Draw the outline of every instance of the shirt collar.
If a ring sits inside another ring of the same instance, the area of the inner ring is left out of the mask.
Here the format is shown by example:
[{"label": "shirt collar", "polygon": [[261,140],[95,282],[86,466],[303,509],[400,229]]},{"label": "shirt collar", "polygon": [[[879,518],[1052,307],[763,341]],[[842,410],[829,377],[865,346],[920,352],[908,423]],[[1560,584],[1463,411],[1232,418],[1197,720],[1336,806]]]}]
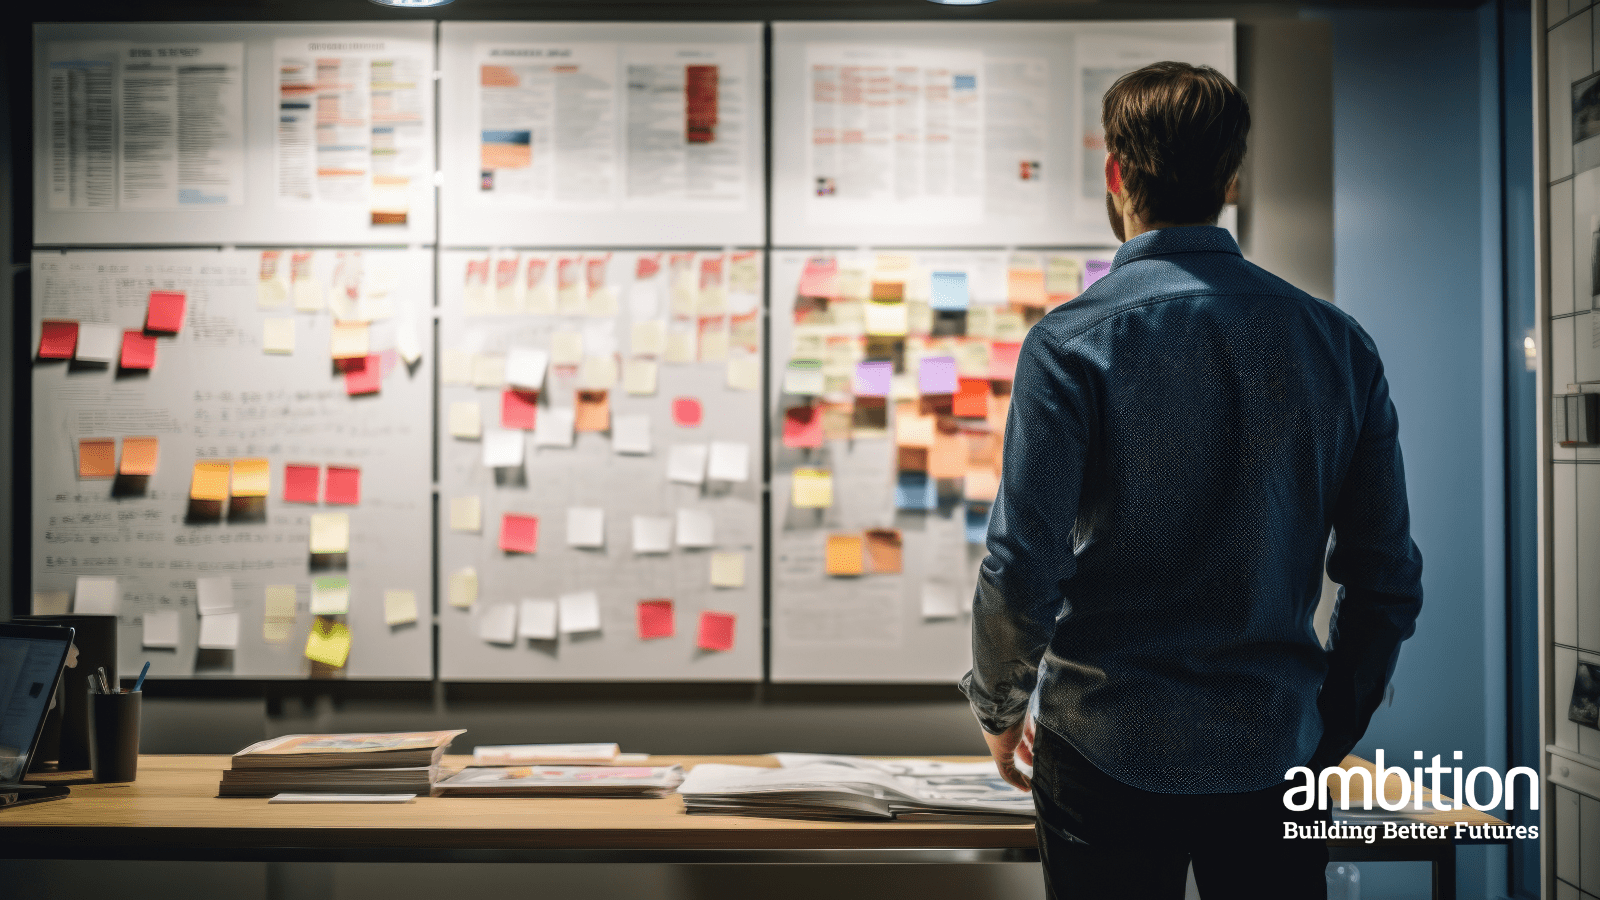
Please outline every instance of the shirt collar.
[{"label": "shirt collar", "polygon": [[1112,269],[1137,259],[1171,254],[1199,252],[1219,252],[1242,256],[1240,248],[1228,230],[1217,226],[1184,226],[1164,228],[1143,233],[1125,242],[1117,251],[1112,262]]}]

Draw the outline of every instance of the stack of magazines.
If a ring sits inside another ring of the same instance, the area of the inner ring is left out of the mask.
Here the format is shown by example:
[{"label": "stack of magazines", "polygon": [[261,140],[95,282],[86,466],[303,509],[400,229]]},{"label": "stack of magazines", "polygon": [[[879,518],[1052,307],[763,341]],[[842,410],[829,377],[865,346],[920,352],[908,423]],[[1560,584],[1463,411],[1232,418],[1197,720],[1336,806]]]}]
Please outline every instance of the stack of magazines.
[{"label": "stack of magazines", "polygon": [[1032,824],[1035,813],[1031,796],[1004,782],[993,762],[957,763],[910,759],[879,760],[858,757],[803,754],[777,754],[779,768],[702,764],[691,770],[679,789],[688,813],[815,819],[894,819],[903,821],[972,824]]},{"label": "stack of magazines", "polygon": [[650,767],[545,765],[541,766],[474,766],[463,769],[437,785],[436,793],[441,796],[598,797],[623,798],[645,798],[666,796],[684,780],[681,766]]},{"label": "stack of magazines", "polygon": [[223,797],[264,796],[286,793],[390,794],[405,793],[428,795],[439,777],[439,761],[451,741],[465,730],[428,732],[290,735],[255,743],[233,756],[231,769],[224,771],[218,794]]}]

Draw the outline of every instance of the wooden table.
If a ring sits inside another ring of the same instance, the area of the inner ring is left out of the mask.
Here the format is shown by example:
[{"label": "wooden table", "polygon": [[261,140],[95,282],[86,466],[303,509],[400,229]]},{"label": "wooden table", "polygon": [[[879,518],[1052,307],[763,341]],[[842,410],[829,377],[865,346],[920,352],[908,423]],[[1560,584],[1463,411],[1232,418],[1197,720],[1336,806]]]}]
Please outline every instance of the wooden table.
[{"label": "wooden table", "polygon": [[[709,863],[951,863],[1038,862],[1033,826],[800,820],[722,816],[686,816],[680,796],[646,800],[424,797],[405,805],[269,805],[264,798],[218,798],[216,794],[227,756],[145,756],[140,759],[138,781],[127,784],[82,784],[87,772],[33,777],[74,783],[70,798],[0,811],[0,858],[257,861],[278,862],[547,862],[704,864]],[[1432,863],[1435,898],[1455,897],[1455,840],[1380,840],[1373,844],[1344,839],[1328,842],[1334,860],[1406,860]],[[766,756],[695,757],[651,757],[651,765],[715,762],[772,766],[776,761]],[[1417,812],[1417,822],[1505,824],[1469,808],[1456,812]],[[448,756],[445,766],[466,765],[471,757]],[[1352,756],[1345,765],[1372,765]],[[939,757],[971,762],[979,757]]]}]

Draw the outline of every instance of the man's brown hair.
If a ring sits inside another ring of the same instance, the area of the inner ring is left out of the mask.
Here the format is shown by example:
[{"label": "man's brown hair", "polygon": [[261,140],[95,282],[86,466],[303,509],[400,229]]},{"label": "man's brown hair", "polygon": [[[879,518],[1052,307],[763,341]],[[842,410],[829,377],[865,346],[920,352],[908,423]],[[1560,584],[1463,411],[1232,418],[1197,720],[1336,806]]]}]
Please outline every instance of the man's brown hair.
[{"label": "man's brown hair", "polygon": [[1107,148],[1120,167],[1124,189],[1135,210],[1148,222],[1169,224],[1214,223],[1222,210],[1230,185],[1244,157],[1250,121],[1249,106],[1242,92],[1218,71],[1210,67],[1169,61],[1155,63],[1120,77],[1103,96],[1102,116]]}]

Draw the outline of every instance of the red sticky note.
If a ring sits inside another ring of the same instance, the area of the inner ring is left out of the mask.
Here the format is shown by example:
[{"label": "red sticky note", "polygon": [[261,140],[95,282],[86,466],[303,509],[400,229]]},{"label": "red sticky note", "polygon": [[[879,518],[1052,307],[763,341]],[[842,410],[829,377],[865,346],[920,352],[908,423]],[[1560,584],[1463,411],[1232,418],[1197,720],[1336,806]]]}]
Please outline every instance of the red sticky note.
[{"label": "red sticky note", "polygon": [[822,408],[817,406],[798,406],[786,409],[783,432],[783,446],[793,448],[820,448],[824,442],[824,433]]},{"label": "red sticky note", "polygon": [[314,504],[318,502],[320,486],[320,467],[316,465],[291,463],[285,466],[284,487],[284,501],[290,502]]},{"label": "red sticky note", "polygon": [[347,395],[359,395],[377,393],[381,390],[382,362],[380,355],[369,355],[363,358],[348,361],[344,370]]},{"label": "red sticky note", "polygon": [[678,397],[673,400],[672,409],[673,419],[678,426],[688,428],[700,426],[703,414],[701,402],[696,398],[690,397]]},{"label": "red sticky note", "polygon": [[532,430],[536,427],[538,398],[538,392],[507,389],[502,394],[501,421],[504,428],[511,429]]},{"label": "red sticky note", "polygon": [[504,552],[533,553],[537,550],[538,526],[538,517],[509,513],[505,513],[502,520],[499,546]]},{"label": "red sticky note", "polygon": [[733,649],[736,617],[733,613],[705,611],[700,615],[697,644],[700,649],[712,651],[729,651]]},{"label": "red sticky note", "polygon": [[675,633],[674,603],[669,598],[638,601],[637,608],[638,631],[640,639],[651,639],[672,637]]},{"label": "red sticky note", "polygon": [[989,383],[987,379],[963,377],[959,379],[959,389],[953,399],[952,414],[959,417],[985,418],[988,413]]},{"label": "red sticky note", "polygon": [[42,334],[38,354],[40,359],[72,359],[75,353],[78,333],[78,323],[74,321],[43,321],[42,326]]},{"label": "red sticky note", "polygon": [[996,341],[991,344],[990,361],[990,377],[999,380],[1013,380],[1018,362],[1022,345],[1020,342],[1008,342]]},{"label": "red sticky note", "polygon": [[360,502],[360,469],[356,467],[335,466],[331,465],[327,469],[327,476],[325,492],[326,503],[354,505]]},{"label": "red sticky note", "polygon": [[167,333],[178,333],[183,323],[186,305],[186,296],[183,291],[150,291],[148,301],[146,330]]},{"label": "red sticky note", "polygon": [[157,339],[140,331],[129,330],[124,332],[119,366],[124,369],[147,370],[152,369],[156,361]]}]

